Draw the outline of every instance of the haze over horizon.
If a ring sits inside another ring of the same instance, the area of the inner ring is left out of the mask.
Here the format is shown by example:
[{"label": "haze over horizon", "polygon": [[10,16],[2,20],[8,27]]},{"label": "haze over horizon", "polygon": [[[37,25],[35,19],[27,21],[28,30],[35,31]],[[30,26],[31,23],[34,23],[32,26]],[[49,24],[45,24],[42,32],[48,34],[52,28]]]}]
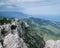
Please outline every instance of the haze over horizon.
[{"label": "haze over horizon", "polygon": [[50,15],[48,16],[53,15],[60,15],[60,0],[0,0],[0,11],[14,11],[21,12],[31,15]]}]

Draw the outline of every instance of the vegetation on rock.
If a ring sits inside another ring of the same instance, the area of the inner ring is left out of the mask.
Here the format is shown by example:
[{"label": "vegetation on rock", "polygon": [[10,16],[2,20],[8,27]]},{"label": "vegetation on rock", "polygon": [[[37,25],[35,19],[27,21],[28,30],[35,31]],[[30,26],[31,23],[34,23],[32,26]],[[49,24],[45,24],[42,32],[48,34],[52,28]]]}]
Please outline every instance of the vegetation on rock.
[{"label": "vegetation on rock", "polygon": [[8,32],[3,28],[1,31],[1,34],[4,35]]},{"label": "vegetation on rock", "polygon": [[1,45],[3,46],[3,40],[0,40]]},{"label": "vegetation on rock", "polygon": [[17,26],[16,25],[12,25],[11,28],[13,30],[15,30]]},{"label": "vegetation on rock", "polygon": [[4,23],[9,24],[7,23],[11,23],[11,20],[6,18],[0,18],[0,25],[3,25]]}]

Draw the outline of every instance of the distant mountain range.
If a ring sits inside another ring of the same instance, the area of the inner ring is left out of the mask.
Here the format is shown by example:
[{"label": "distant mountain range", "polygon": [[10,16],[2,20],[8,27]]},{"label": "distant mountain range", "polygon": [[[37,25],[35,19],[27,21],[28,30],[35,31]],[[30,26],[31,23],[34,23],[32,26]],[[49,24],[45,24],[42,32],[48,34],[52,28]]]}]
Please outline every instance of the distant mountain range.
[{"label": "distant mountain range", "polygon": [[52,21],[60,22],[60,15],[51,15],[53,16],[47,15],[33,15],[33,17],[38,18],[39,18]]},{"label": "distant mountain range", "polygon": [[7,11],[3,11],[1,12],[0,13],[0,17],[4,17],[13,18],[26,18],[30,15],[25,14],[21,12],[17,12]]},{"label": "distant mountain range", "polygon": [[[15,18],[29,18],[31,16],[22,12],[9,11],[0,11],[0,18],[2,15],[2,17]],[[48,16],[44,15],[46,16],[40,15],[32,15],[32,17],[39,18],[47,20],[60,22],[60,16],[56,15],[58,16],[55,15],[51,16],[50,15]]]},{"label": "distant mountain range", "polygon": [[60,22],[54,22],[50,21],[37,18],[35,18],[32,17],[27,19],[22,19],[25,21],[30,25],[34,32],[38,34],[39,35],[43,35],[44,37],[44,39],[45,41],[51,39],[57,40],[58,39],[59,41],[60,37]]}]

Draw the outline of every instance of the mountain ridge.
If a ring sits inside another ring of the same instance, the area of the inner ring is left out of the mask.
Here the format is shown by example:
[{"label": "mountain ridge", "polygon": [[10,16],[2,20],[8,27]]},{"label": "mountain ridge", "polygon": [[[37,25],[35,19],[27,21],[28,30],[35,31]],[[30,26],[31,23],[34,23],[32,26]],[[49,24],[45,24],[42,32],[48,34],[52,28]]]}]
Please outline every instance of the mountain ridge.
[{"label": "mountain ridge", "polygon": [[60,15],[32,15],[33,17],[38,18],[39,18],[52,21],[60,22]]},{"label": "mountain ridge", "polygon": [[25,14],[21,12],[16,12],[12,11],[14,12],[10,11],[0,11],[0,16],[3,17],[14,18],[26,18],[30,15]]}]

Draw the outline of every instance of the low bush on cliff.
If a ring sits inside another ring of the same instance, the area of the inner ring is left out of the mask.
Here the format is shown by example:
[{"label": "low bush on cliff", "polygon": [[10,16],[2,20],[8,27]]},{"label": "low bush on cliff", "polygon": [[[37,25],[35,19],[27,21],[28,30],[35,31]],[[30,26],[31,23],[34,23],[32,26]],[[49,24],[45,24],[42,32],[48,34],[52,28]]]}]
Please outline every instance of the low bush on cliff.
[{"label": "low bush on cliff", "polygon": [[4,35],[8,32],[4,29],[2,29],[1,32],[2,35]]},{"label": "low bush on cliff", "polygon": [[9,24],[7,23],[11,23],[11,20],[6,18],[2,18],[1,20],[0,18],[0,25],[3,25],[4,23]]},{"label": "low bush on cliff", "polygon": [[13,30],[15,30],[17,26],[16,25],[12,25],[11,28]]},{"label": "low bush on cliff", "polygon": [[1,45],[3,46],[3,40],[0,40]]}]

